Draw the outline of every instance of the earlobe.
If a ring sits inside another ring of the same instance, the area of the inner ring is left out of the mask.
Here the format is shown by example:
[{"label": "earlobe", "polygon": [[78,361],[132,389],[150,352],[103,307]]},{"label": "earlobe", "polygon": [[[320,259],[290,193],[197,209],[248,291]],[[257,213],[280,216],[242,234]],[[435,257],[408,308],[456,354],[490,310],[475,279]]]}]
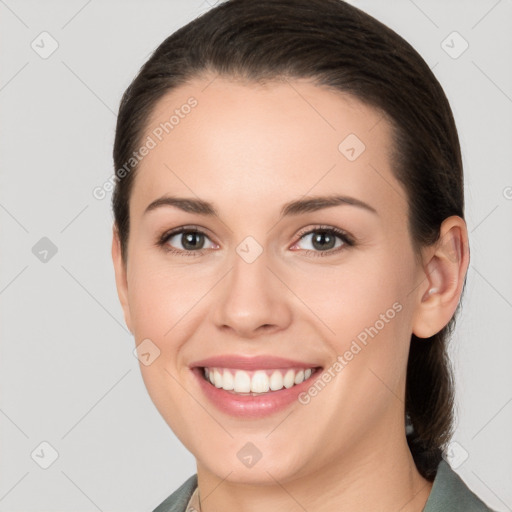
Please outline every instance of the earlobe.
[{"label": "earlobe", "polygon": [[122,307],[126,325],[133,335],[133,332],[131,322],[131,317],[128,298],[127,269],[122,257],[121,246],[119,235],[116,225],[113,225],[112,248],[112,258],[114,267],[117,292]]},{"label": "earlobe", "polygon": [[439,240],[432,247],[428,247],[425,252],[426,261],[423,271],[423,283],[418,288],[418,302],[413,324],[413,333],[420,338],[429,338],[445,327],[454,314],[460,299],[469,262],[469,251],[467,229],[465,222],[461,217],[453,216],[444,220],[441,227]]}]

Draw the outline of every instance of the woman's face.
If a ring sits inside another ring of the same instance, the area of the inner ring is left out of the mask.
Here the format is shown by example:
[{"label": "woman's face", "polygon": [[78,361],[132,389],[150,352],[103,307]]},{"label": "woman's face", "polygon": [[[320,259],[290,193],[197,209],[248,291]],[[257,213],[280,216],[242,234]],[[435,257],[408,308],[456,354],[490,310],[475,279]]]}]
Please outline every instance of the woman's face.
[{"label": "woman's face", "polygon": [[[260,85],[210,77],[196,80],[165,95],[152,114],[143,139],[145,146],[130,199],[130,228],[125,281],[120,284],[126,321],[140,347],[141,371],[150,396],[166,422],[197,459],[199,469],[239,482],[269,482],[269,474],[281,482],[341,464],[364,464],[395,443],[404,443],[404,391],[409,342],[421,293],[423,270],[415,258],[408,229],[406,193],[394,176],[390,165],[391,127],[379,112],[351,97],[324,89],[303,80]],[[170,198],[189,201],[172,205]],[[214,384],[205,379],[206,366]],[[169,236],[170,230],[190,230]]]}]

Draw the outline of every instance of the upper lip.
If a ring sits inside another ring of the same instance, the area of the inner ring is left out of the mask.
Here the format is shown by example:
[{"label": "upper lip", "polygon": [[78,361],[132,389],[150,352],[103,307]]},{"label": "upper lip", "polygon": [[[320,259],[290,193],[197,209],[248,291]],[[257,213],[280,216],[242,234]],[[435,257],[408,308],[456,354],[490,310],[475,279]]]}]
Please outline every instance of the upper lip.
[{"label": "upper lip", "polygon": [[315,368],[321,365],[311,363],[268,355],[251,356],[231,354],[226,354],[212,357],[191,363],[189,367],[229,368],[245,370],[269,369],[280,368]]}]

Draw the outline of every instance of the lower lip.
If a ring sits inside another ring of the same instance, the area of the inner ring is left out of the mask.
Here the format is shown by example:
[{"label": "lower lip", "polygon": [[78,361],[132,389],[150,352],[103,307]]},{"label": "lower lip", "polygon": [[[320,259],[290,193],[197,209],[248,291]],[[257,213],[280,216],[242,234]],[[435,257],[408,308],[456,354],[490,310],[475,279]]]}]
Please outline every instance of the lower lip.
[{"label": "lower lip", "polygon": [[284,388],[278,391],[271,391],[263,394],[255,395],[243,395],[232,393],[221,388],[217,388],[204,378],[204,369],[196,367],[192,369],[205,396],[219,409],[227,414],[240,417],[257,418],[267,416],[283,410],[298,400],[298,395],[310,387],[314,381],[319,369],[309,378],[301,383],[290,388]]}]

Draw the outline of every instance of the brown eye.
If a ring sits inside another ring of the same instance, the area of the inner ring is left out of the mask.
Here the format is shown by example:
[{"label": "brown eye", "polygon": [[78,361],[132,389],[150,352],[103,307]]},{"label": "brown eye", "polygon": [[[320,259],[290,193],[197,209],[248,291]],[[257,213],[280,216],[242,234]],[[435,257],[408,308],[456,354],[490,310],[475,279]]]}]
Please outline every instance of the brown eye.
[{"label": "brown eye", "polygon": [[188,231],[177,234],[169,238],[168,243],[173,239],[177,238],[181,244],[184,250],[191,250],[202,249],[204,245],[205,241],[205,236],[201,233],[193,231]]},{"label": "brown eye", "polygon": [[295,243],[293,248],[298,247],[301,241],[305,241],[303,249],[306,253],[310,253],[321,256],[336,253],[344,249],[348,246],[353,246],[354,244],[351,237],[345,232],[333,227],[318,227],[301,234],[299,242]]},{"label": "brown eye", "polygon": [[[208,237],[205,233],[197,229],[187,228],[180,228],[169,232],[165,233],[161,238],[158,244],[170,252],[186,255],[199,255],[205,250],[211,248],[215,248],[216,246]],[[206,247],[208,241],[211,245],[210,247]]]}]

